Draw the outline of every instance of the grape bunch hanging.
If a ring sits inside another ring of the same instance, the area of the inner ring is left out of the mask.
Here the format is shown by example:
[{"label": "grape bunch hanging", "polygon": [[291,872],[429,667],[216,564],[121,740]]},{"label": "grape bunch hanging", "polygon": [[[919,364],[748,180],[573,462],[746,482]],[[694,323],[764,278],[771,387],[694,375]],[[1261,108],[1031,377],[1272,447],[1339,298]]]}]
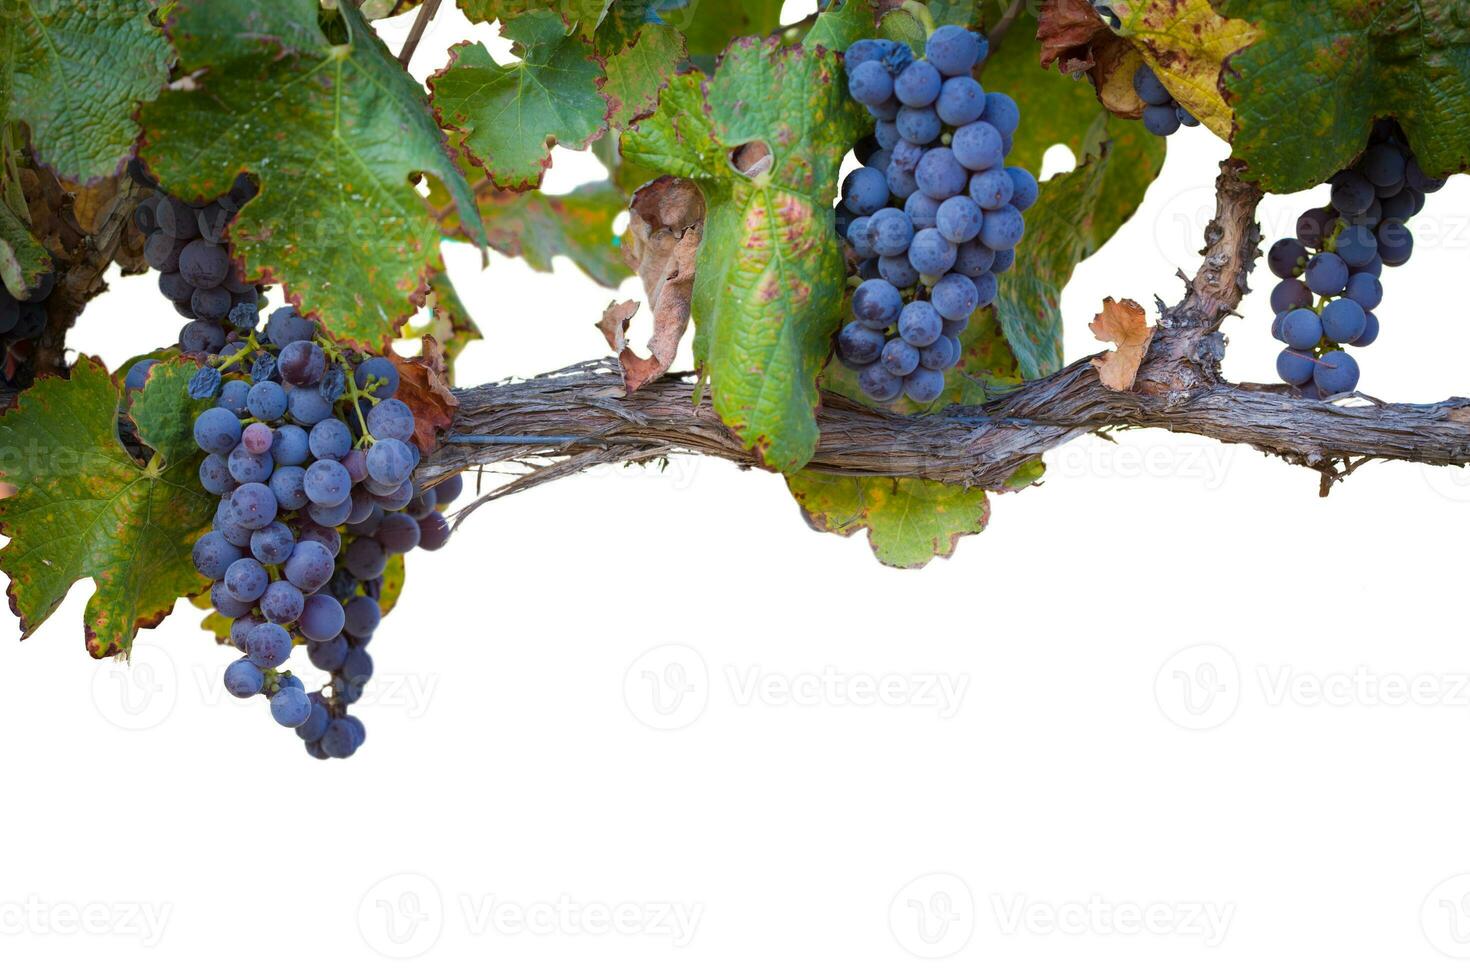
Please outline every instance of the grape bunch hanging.
[{"label": "grape bunch hanging", "polygon": [[1331,182],[1331,205],[1306,211],[1298,220],[1296,236],[1276,241],[1267,254],[1269,269],[1282,280],[1272,291],[1273,337],[1287,346],[1277,357],[1278,376],[1308,397],[1323,398],[1354,391],[1360,381],[1360,366],[1345,346],[1367,347],[1378,337],[1380,325],[1374,310],[1383,299],[1382,269],[1404,265],[1413,252],[1413,236],[1405,223],[1424,208],[1427,195],[1442,189],[1445,181],[1428,177],[1421,169],[1400,128],[1392,120],[1375,124],[1368,148],[1354,166],[1337,174]]},{"label": "grape bunch hanging", "polygon": [[[401,376],[392,360],[341,349],[291,306],[276,309],[258,330],[264,295],[256,285],[241,282],[227,246],[228,221],[255,190],[237,181],[235,196],[200,208],[159,192],[139,206],[134,220],[148,231],[149,261],[163,273],[160,288],[190,320],[181,331],[178,349],[201,363],[187,385],[192,398],[212,403],[196,420],[193,439],[206,455],[198,470],[199,485],[219,499],[211,529],[193,547],[194,566],[209,582],[212,608],[231,622],[228,640],[242,655],[224,669],[224,688],[237,698],[265,697],[275,722],[295,730],[310,754],[319,759],[351,757],[365,740],[366,728],[348,709],[361,698],[375,666],[367,647],[380,622],[385,570],[392,555],[445,546],[451,530],[441,510],[462,492],[461,477],[421,491],[411,480],[421,454],[414,443],[415,415],[398,394]],[[312,694],[287,665],[297,644],[305,644],[311,664],[328,675],[328,683]],[[131,391],[144,387],[156,358],[135,362],[125,381]]]},{"label": "grape bunch hanging", "polygon": [[1142,64],[1135,72],[1132,80],[1135,92],[1145,104],[1142,117],[1145,128],[1152,134],[1162,137],[1173,135],[1181,126],[1193,128],[1199,125],[1198,119],[1171,96],[1152,68]]},{"label": "grape bunch hanging", "polygon": [[1023,168],[1004,164],[1021,117],[1017,103],[1006,94],[985,91],[972,73],[987,57],[987,39],[956,26],[943,26],[928,38],[924,59],[915,59],[907,45],[882,39],[856,41],[846,52],[849,94],[875,118],[874,133],[854,148],[861,166],[845,178],[836,225],[850,247],[861,281],[852,294],[853,320],[841,328],[835,341],[838,360],[857,372],[862,393],[878,402],[890,402],[902,395],[919,404],[933,403],[944,391],[945,373],[963,357],[961,337],[971,315],[997,299],[997,275],[1010,268],[1025,230],[1023,214],[1040,196],[1036,178]]}]

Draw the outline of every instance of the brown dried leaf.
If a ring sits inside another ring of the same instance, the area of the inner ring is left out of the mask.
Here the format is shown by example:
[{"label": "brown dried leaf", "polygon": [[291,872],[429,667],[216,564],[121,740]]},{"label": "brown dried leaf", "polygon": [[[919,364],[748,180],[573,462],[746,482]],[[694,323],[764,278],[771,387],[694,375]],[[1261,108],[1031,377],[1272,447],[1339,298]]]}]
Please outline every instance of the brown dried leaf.
[{"label": "brown dried leaf", "polygon": [[640,356],[626,347],[626,326],[638,305],[612,304],[599,325],[621,362],[626,392],[631,393],[668,372],[690,320],[696,257],[702,235],[705,215],[704,196],[692,181],[665,175],[645,185],[636,192],[630,204],[630,224],[623,248],[625,261],[637,271],[647,293],[654,320],[649,357]]},{"label": "brown dried leaf", "polygon": [[453,421],[458,400],[446,383],[447,366],[438,342],[433,336],[424,336],[421,354],[413,358],[403,358],[390,350],[386,355],[398,368],[401,381],[396,397],[407,404],[413,412],[415,422],[414,442],[426,456],[437,447],[440,433],[448,429]]},{"label": "brown dried leaf", "polygon": [[1113,37],[1112,33],[1088,0],[1044,0],[1039,15],[1037,38],[1041,46],[1041,66],[1045,68],[1060,60],[1059,68],[1064,74],[1087,70],[1094,66],[1093,45],[1102,35]]},{"label": "brown dried leaf", "polygon": [[1087,71],[1102,104],[1114,114],[1127,118],[1141,118],[1143,104],[1132,87],[1133,73],[1143,61],[1135,47],[1126,39],[1112,32],[1088,0],[1044,0],[1039,17],[1038,38],[1041,43],[1041,63],[1044,68],[1055,63],[1059,71],[1068,74]]},{"label": "brown dried leaf", "polygon": [[1115,343],[1116,349],[1091,360],[1105,386],[1116,391],[1126,391],[1132,388],[1142,361],[1148,350],[1156,329],[1148,324],[1144,308],[1130,299],[1118,301],[1109,296],[1104,302],[1103,311],[1089,324],[1094,335],[1099,341]]}]

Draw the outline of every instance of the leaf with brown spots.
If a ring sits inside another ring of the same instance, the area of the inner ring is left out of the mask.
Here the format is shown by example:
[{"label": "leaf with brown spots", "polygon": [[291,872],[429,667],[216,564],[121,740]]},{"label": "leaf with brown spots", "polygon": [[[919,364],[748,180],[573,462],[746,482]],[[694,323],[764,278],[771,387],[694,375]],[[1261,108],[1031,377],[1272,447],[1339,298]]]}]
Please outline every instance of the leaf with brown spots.
[{"label": "leaf with brown spots", "polygon": [[421,355],[413,358],[403,358],[390,350],[386,356],[397,366],[400,377],[400,386],[395,397],[408,405],[413,412],[415,423],[414,442],[425,455],[432,453],[437,447],[440,434],[451,426],[459,402],[447,384],[449,370],[438,341],[432,336],[424,336]]},{"label": "leaf with brown spots", "polygon": [[380,349],[412,315],[432,270],[442,267],[438,224],[416,187],[421,174],[446,186],[474,242],[484,243],[484,231],[466,180],[455,167],[420,86],[404,72],[352,3],[340,3],[335,13],[324,15],[318,0],[178,0],[167,25],[191,85],[170,88],[143,111],[143,158],[172,192],[197,201],[224,193],[242,170],[258,176],[261,192],[241,210],[231,229],[232,244],[247,279],[280,282],[302,312],[317,317],[330,335],[357,346]]},{"label": "leaf with brown spots", "polygon": [[1092,360],[1091,364],[1098,372],[1103,385],[1115,391],[1126,391],[1132,388],[1140,366],[1155,333],[1155,328],[1149,325],[1143,307],[1129,299],[1118,301],[1109,296],[1104,302],[1104,308],[1089,325],[1093,335],[1100,341],[1115,344],[1116,349]]},{"label": "leaf with brown spots", "polygon": [[633,163],[693,181],[703,193],[707,211],[694,285],[695,357],[709,377],[714,407],[720,417],[767,466],[789,473],[809,461],[818,439],[816,378],[830,351],[830,337],[840,323],[845,286],[844,261],[835,231],[832,207],[842,156],[863,129],[865,114],[847,97],[837,54],[745,38],[732,43],[713,78],[677,75],[662,95],[658,111],[624,135],[623,153]]},{"label": "leaf with brown spots", "polygon": [[0,531],[12,540],[0,553],[0,570],[9,577],[10,606],[19,618],[23,638],[30,636],[59,606],[75,582],[90,577],[97,587],[84,613],[87,649],[96,657],[128,654],[137,630],[158,625],[179,598],[199,592],[206,584],[191,563],[191,545],[208,527],[216,503],[198,486],[196,470],[201,455],[192,445],[192,423],[204,403],[189,399],[185,384],[197,366],[184,361],[155,365],[144,390],[132,397],[131,418],[141,441],[156,451],[148,465],[141,465],[126,452],[116,434],[120,389],[100,362],[84,358],[73,368],[70,379],[46,378],[20,395],[17,406],[0,417],[0,480],[20,488],[16,496],[0,501]]}]

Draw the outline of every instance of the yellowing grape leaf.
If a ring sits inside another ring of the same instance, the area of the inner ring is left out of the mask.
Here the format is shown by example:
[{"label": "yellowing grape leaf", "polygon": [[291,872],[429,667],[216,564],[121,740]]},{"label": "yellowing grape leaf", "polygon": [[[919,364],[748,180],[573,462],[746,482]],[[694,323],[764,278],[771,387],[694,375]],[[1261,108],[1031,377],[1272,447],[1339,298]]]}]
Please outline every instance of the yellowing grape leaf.
[{"label": "yellowing grape leaf", "polygon": [[1247,21],[1219,15],[1209,0],[1119,0],[1110,5],[1121,22],[1120,33],[1134,42],[1174,98],[1220,138],[1231,140],[1234,116],[1225,102],[1221,81],[1225,62],[1233,53],[1254,43],[1261,33]]},{"label": "yellowing grape leaf", "polygon": [[982,532],[989,521],[990,507],[985,491],[915,479],[853,478],[804,471],[788,477],[788,487],[801,507],[803,515],[815,530],[849,536],[866,528],[874,555],[886,565],[903,568],[921,568],[935,556],[950,557],[960,536]]},{"label": "yellowing grape leaf", "polygon": [[185,387],[196,366],[183,361],[155,365],[144,390],[133,397],[131,415],[140,441],[156,451],[148,465],[141,465],[121,446],[116,429],[120,389],[100,362],[83,357],[67,379],[45,378],[20,395],[17,406],[0,417],[0,481],[16,485],[19,494],[0,502],[0,531],[12,539],[0,554],[0,569],[11,579],[8,594],[24,638],[30,636],[61,603],[75,582],[90,577],[97,587],[85,610],[86,646],[94,657],[129,654],[137,629],[157,626],[179,597],[194,594],[206,585],[191,563],[191,544],[207,529],[216,503],[197,483],[198,452],[192,441],[192,421],[204,403],[190,400]]},{"label": "yellowing grape leaf", "polygon": [[441,265],[437,224],[416,187],[419,174],[430,174],[447,188],[475,242],[485,240],[467,183],[453,164],[421,89],[400,67],[352,3],[342,3],[322,28],[318,0],[177,0],[168,27],[192,84],[171,88],[145,110],[143,156],[170,191],[186,198],[210,198],[225,192],[242,170],[257,175],[261,192],[242,209],[230,232],[247,279],[283,282],[290,297],[305,313],[318,315],[329,334],[359,346],[380,348],[413,313],[431,270]]}]

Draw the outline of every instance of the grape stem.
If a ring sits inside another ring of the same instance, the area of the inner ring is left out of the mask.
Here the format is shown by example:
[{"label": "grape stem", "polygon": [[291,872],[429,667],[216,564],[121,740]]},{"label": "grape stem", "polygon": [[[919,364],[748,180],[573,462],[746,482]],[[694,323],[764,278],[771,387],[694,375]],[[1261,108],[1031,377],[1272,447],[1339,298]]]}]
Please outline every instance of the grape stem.
[{"label": "grape stem", "polygon": [[1020,15],[1024,6],[1024,0],[1014,0],[987,36],[989,44],[989,57],[993,57],[1008,32]]},{"label": "grape stem", "polygon": [[411,28],[397,59],[402,67],[407,69],[429,23],[436,14],[441,4],[441,0],[426,0],[419,9]]}]

